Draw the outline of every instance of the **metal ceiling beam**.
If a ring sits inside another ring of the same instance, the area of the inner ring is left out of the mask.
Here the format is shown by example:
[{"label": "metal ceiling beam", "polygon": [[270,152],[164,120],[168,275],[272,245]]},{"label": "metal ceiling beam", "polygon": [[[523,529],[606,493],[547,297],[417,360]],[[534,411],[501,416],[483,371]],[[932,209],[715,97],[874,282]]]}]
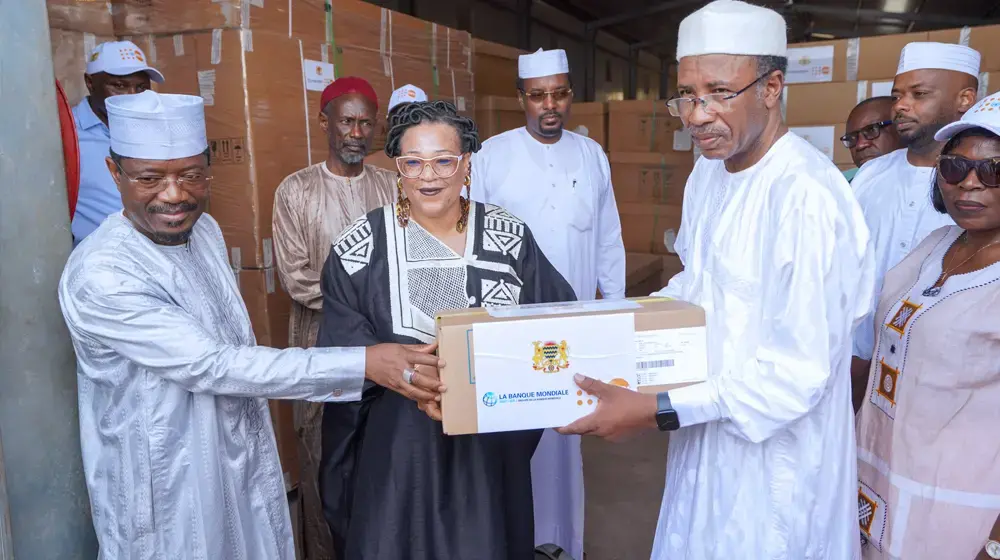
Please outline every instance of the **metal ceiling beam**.
[{"label": "metal ceiling beam", "polygon": [[996,21],[985,21],[980,18],[965,17],[942,14],[916,13],[898,13],[869,9],[859,9],[844,7],[804,4],[793,4],[784,7],[784,11],[789,12],[825,16],[853,21],[859,19],[896,21],[905,23],[912,22],[960,27],[996,23]]},{"label": "metal ceiling beam", "polygon": [[694,4],[702,4],[705,0],[669,0],[667,1],[655,2],[642,9],[594,20],[586,23],[587,30],[594,30],[622,24],[630,21],[685,7]]}]

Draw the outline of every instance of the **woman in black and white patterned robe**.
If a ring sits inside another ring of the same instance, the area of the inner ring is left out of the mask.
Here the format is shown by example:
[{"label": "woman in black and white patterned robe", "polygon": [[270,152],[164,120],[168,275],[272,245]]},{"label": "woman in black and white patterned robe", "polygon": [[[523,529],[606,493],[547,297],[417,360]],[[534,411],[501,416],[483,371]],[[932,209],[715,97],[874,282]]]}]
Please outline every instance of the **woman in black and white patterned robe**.
[{"label": "woman in black and white patterned robe", "polygon": [[[530,462],[542,430],[458,436],[444,436],[441,424],[428,417],[416,404],[378,386],[366,387],[362,403],[324,406],[321,482],[324,505],[340,560],[505,560],[533,558],[533,515]],[[417,209],[404,227],[397,213],[398,203],[373,211],[350,226],[334,244],[322,275],[323,313],[318,346],[366,346],[384,342],[427,343],[435,340],[435,315],[443,309],[567,301],[576,299],[572,289],[544,256],[524,222],[498,207],[455,199],[463,208],[457,231],[464,232],[464,251],[459,253],[450,246],[420,225]],[[386,152],[399,156],[399,138],[408,129],[428,122],[455,126],[455,154],[460,141],[463,166],[469,153],[478,149],[474,125],[444,102],[412,103],[394,117]],[[429,182],[443,183],[424,168],[429,162],[398,158],[401,170],[409,162]],[[421,204],[419,195],[408,189],[406,194],[415,206]],[[440,203],[437,192],[428,199]],[[442,169],[453,163],[444,159]]]}]

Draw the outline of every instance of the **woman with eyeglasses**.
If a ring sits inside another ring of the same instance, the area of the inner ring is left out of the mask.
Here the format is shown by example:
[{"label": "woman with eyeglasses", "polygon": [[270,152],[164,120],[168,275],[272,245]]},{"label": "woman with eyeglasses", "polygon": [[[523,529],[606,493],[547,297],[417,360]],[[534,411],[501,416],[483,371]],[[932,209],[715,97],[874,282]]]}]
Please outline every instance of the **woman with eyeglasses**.
[{"label": "woman with eyeglasses", "polygon": [[950,215],[957,225],[943,227],[930,234],[913,252],[887,274],[877,307],[875,353],[858,422],[859,521],[865,542],[864,557],[919,560],[1000,558],[1000,397],[1000,93],[980,101],[962,119],[939,130],[934,139],[946,143],[938,159],[932,199],[935,210]]},{"label": "woman with eyeglasses", "polygon": [[[435,341],[437,312],[448,309],[576,300],[573,290],[542,253],[524,222],[499,207],[469,201],[470,156],[480,148],[476,125],[445,101],[405,103],[392,114],[385,151],[398,164],[398,200],[356,221],[334,243],[322,275],[323,315],[318,346],[367,346],[382,342],[429,343]],[[438,404],[418,405],[375,386],[366,388],[359,404],[328,404],[324,407],[321,476],[324,510],[342,560],[425,560],[456,559],[497,560],[532,557],[534,545],[530,461],[542,430],[459,436],[443,435]],[[418,368],[410,375],[436,377],[439,373]]]}]

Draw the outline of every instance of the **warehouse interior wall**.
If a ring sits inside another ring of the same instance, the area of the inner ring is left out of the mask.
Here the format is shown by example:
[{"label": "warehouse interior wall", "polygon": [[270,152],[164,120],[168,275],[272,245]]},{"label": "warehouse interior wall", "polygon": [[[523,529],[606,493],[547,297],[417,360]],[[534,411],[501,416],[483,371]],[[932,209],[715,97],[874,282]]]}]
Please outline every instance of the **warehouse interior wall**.
[{"label": "warehouse interior wall", "polygon": [[[371,3],[390,9],[408,12],[416,17],[454,28],[468,31],[477,38],[514,47],[518,47],[518,20],[516,0],[366,0]],[[586,57],[585,23],[545,3],[535,1],[531,9],[530,50],[560,48],[566,50],[575,87],[582,94],[584,85]],[[628,88],[629,64],[629,47],[626,42],[605,32],[597,32],[595,101],[625,100]],[[636,99],[651,99],[667,97],[667,92],[661,92],[661,64],[659,58],[645,51],[641,51],[639,57]]]}]

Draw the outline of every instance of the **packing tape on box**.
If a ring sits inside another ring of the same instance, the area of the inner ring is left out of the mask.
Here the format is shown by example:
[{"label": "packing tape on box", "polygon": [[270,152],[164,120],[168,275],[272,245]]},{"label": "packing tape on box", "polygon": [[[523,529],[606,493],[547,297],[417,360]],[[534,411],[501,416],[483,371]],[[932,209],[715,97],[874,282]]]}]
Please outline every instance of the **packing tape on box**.
[{"label": "packing tape on box", "polygon": [[867,80],[857,81],[856,103],[861,103],[869,97],[868,92],[869,87],[869,83]]},{"label": "packing tape on box", "polygon": [[450,37],[450,27],[446,27],[446,68],[451,68],[450,49],[450,44],[451,46]]},{"label": "packing tape on box", "polygon": [[[321,61],[324,63],[329,63],[329,44],[323,43],[320,47],[321,57]],[[300,55],[302,54],[301,49],[301,41],[300,44]]]},{"label": "packing tape on box", "polygon": [[972,31],[970,27],[966,26],[961,28],[960,33],[959,44],[966,47],[970,46],[971,32]]},{"label": "packing tape on box", "polygon": [[457,111],[458,108],[458,94],[456,84],[455,69],[450,69],[451,77],[451,81],[453,96],[453,101]]},{"label": "packing tape on box", "polygon": [[326,43],[330,45],[334,59],[334,79],[338,78],[337,72],[342,66],[342,59],[340,50],[337,47],[334,29],[334,16],[332,0],[325,0],[325,8]]},{"label": "packing tape on box", "polygon": [[986,97],[989,90],[989,72],[982,72],[979,77],[978,86],[977,99],[982,99]]},{"label": "packing tape on box", "polygon": [[91,55],[96,47],[96,35],[89,33],[83,33],[83,41],[84,49],[83,55],[85,63],[89,62]]},{"label": "packing tape on box", "polygon": [[175,57],[180,57],[184,56],[185,52],[183,36],[184,35],[176,34],[172,37],[174,53]]},{"label": "packing tape on box", "polygon": [[846,81],[856,81],[858,78],[858,71],[860,51],[860,38],[850,38],[847,42],[847,56]]},{"label": "packing tape on box", "polygon": [[213,29],[212,34],[211,59],[211,64],[218,65],[221,61],[221,55],[223,31],[222,29]]},{"label": "packing tape on box", "polygon": [[249,29],[251,24],[250,9],[250,0],[241,0],[240,5],[240,24],[241,28],[245,29]]},{"label": "packing tape on box", "polygon": [[[311,139],[310,120],[307,89],[307,78],[305,70],[305,64],[303,44],[301,39],[298,39],[300,59],[300,66],[302,69],[302,89],[304,113],[307,160],[308,165],[312,166],[311,149]],[[320,107],[321,112],[324,108]],[[324,49],[323,54],[327,52]]]},{"label": "packing tape on box", "polygon": [[155,66],[157,59],[156,43],[155,38],[152,34],[146,36],[146,57],[150,66]]},{"label": "packing tape on box", "polygon": [[437,58],[436,54],[437,44],[437,33],[438,27],[436,23],[430,23],[431,27],[431,36],[430,57],[432,66],[437,66]]},{"label": "packing tape on box", "polygon": [[253,52],[253,35],[251,29],[241,29],[241,41],[244,52]]},{"label": "packing tape on box", "polygon": [[273,266],[273,244],[271,238],[265,238],[262,243],[263,247],[263,252],[264,266],[269,267]]},{"label": "packing tape on box", "polygon": [[238,271],[242,268],[241,249],[238,247],[233,247],[231,250],[231,265],[234,269],[234,270]]},{"label": "packing tape on box", "polygon": [[276,286],[274,268],[265,268],[265,289],[267,294],[272,294],[275,292]]},{"label": "packing tape on box", "polygon": [[287,8],[288,16],[288,30],[289,38],[293,38],[293,0],[288,0],[288,10]]},{"label": "packing tape on box", "polygon": [[198,70],[197,75],[199,94],[203,99],[204,105],[208,107],[214,106],[214,100],[216,81],[216,73],[214,69],[211,70]]}]

